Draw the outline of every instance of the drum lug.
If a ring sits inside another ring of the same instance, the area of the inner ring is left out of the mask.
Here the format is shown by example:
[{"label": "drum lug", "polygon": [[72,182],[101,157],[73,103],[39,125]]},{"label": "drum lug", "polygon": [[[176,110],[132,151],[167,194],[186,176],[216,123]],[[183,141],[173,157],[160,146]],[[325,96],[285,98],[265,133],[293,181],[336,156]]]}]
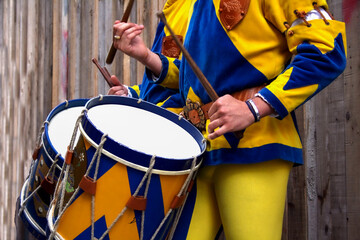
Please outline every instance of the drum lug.
[{"label": "drum lug", "polygon": [[79,184],[79,186],[83,191],[92,195],[95,195],[96,191],[96,181],[95,181],[91,178],[85,175],[84,175]]},{"label": "drum lug", "polygon": [[69,145],[65,156],[65,163],[68,165],[70,165],[72,161],[74,151],[72,150],[70,150],[70,146]]},{"label": "drum lug", "polygon": [[34,161],[38,159],[39,151],[40,151],[40,147],[36,147],[33,152],[32,157],[32,158]]},{"label": "drum lug", "polygon": [[52,195],[54,193],[55,189],[55,182],[51,179],[49,177],[45,177],[41,183],[41,187],[49,194]]},{"label": "drum lug", "polygon": [[143,211],[146,210],[147,199],[142,196],[131,196],[126,205],[127,207],[132,209],[135,210]]},{"label": "drum lug", "polygon": [[185,200],[186,195],[184,194],[180,196],[176,195],[171,203],[170,208],[172,209],[176,209],[183,205],[183,204]]}]

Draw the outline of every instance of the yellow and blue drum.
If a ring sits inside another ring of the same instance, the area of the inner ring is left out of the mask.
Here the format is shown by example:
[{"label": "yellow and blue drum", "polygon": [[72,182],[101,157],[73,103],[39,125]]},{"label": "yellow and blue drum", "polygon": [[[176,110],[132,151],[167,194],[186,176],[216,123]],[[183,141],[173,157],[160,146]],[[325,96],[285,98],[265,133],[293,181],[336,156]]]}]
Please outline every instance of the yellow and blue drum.
[{"label": "yellow and blue drum", "polygon": [[51,204],[48,216],[48,222],[50,230],[50,238],[67,239],[164,239],[174,233],[182,212],[192,212],[184,207],[197,171],[200,166],[206,147],[206,143],[201,133],[186,120],[167,110],[147,102],[135,99],[116,96],[99,96],[88,101],[80,123],[78,127],[80,134],[79,140],[69,149],[66,161],[66,172],[59,187],[56,191],[55,201]]},{"label": "yellow and blue drum", "polygon": [[52,199],[58,177],[60,176],[61,168],[64,162],[64,158],[66,151],[71,139],[76,121],[88,100],[89,99],[77,99],[64,102],[53,109],[47,117],[40,132],[37,148],[33,156],[33,160],[28,177],[23,185],[18,202],[18,214],[26,228],[38,239],[47,239],[46,233],[47,229],[47,221],[46,217],[49,205]]}]

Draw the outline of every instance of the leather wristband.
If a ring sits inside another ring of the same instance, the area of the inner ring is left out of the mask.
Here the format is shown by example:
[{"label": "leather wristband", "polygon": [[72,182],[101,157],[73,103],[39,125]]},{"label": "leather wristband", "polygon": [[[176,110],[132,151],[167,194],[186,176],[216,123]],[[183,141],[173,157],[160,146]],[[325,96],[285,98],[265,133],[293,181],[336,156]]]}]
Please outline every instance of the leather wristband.
[{"label": "leather wristband", "polygon": [[252,100],[253,99],[249,99],[245,101],[245,102],[250,110],[254,117],[255,121],[256,122],[260,121],[260,114],[258,110],[258,109],[255,104]]}]

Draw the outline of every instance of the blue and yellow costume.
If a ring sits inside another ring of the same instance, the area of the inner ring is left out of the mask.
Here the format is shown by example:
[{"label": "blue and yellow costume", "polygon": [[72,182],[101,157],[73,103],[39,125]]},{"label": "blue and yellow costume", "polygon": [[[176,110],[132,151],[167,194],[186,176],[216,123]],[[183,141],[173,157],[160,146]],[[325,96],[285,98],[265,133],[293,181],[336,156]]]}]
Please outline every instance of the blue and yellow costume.
[{"label": "blue and yellow costume", "polygon": [[[233,29],[228,32],[219,19],[219,0],[209,1],[195,1],[189,10],[181,7],[181,11],[193,12],[189,23],[184,45],[211,84],[220,96],[263,84],[269,84],[258,93],[276,110],[278,117],[266,117],[245,130],[244,138],[240,141],[230,134],[209,142],[209,152],[206,165],[216,165],[220,163],[252,163],[281,158],[295,163],[302,164],[301,142],[299,136],[293,111],[329,84],[344,70],[346,60],[344,44],[345,40],[345,32],[344,23],[333,20],[327,25],[323,19],[312,20],[310,28],[303,22],[287,30],[286,24],[291,25],[297,18],[294,10],[309,12],[315,9],[311,1],[251,1],[246,17]],[[162,57],[164,69],[158,81],[161,85],[173,88],[179,86],[184,105],[187,98],[193,101],[205,104],[211,101],[185,59],[181,63],[180,69],[167,58]],[[327,9],[326,1],[322,1],[317,4]],[[294,59],[290,64],[291,56],[295,55]]]},{"label": "blue and yellow costume", "polygon": [[[273,107],[277,116],[267,116],[247,128],[241,141],[230,133],[213,140],[209,140],[206,157],[197,179],[196,201],[186,204],[194,204],[195,208],[189,228],[178,232],[174,239],[213,239],[222,223],[227,239],[280,239],[287,181],[290,170],[293,165],[303,164],[301,142],[297,127],[294,110],[304,103],[327,86],[344,71],[346,63],[346,49],[345,24],[331,18],[326,1],[322,0],[315,2],[308,0],[251,0],[245,17],[230,30],[221,20],[220,0],[170,0],[165,4],[164,12],[168,22],[178,21],[177,25],[186,26],[185,47],[219,95],[230,94],[256,86],[267,85],[256,94]],[[162,72],[156,83],[172,89],[178,88],[181,96],[180,101],[164,102],[163,107],[176,109],[185,105],[187,99],[204,104],[211,101],[186,60],[181,58],[180,63],[160,54],[163,66]],[[241,0],[229,0],[223,5],[232,6],[246,2]],[[181,21],[181,15],[189,17]],[[206,130],[202,133],[207,136]]]}]

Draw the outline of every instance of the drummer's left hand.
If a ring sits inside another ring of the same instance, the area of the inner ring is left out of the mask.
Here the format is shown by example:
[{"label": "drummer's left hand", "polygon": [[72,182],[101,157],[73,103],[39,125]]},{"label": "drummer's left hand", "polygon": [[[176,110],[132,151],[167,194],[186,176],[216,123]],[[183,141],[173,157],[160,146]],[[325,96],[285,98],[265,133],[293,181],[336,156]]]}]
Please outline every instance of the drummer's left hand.
[{"label": "drummer's left hand", "polygon": [[210,124],[208,126],[208,130],[209,134],[208,138],[211,140],[216,138],[226,133],[231,132],[235,132],[246,128],[251,125],[255,121],[254,117],[245,102],[236,99],[230,95],[225,95],[216,100],[211,107],[208,112],[210,120]]},{"label": "drummer's left hand", "polygon": [[[209,110],[210,123],[208,127],[209,135],[210,140],[214,139],[226,133],[231,132],[236,132],[245,129],[256,121],[253,115],[245,102],[236,99],[230,95],[225,95],[216,100]],[[256,97],[252,99],[258,110],[261,118],[272,114],[276,113],[274,109],[260,97]]]},{"label": "drummer's left hand", "polygon": [[114,95],[123,96],[127,97],[128,95],[128,89],[125,85],[121,84],[118,78],[114,75],[112,75],[110,80],[113,85],[114,86],[110,88],[108,92],[108,95]]}]

